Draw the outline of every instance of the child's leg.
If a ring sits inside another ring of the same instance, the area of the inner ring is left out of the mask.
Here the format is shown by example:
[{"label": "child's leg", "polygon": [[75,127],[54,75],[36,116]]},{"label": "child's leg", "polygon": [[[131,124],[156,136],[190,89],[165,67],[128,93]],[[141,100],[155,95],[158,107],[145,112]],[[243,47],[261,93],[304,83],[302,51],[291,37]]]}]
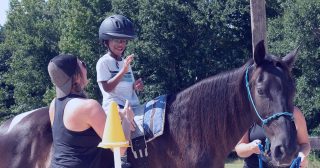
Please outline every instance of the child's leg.
[{"label": "child's leg", "polygon": [[122,147],[121,149],[120,147],[121,161],[121,167],[124,168],[131,168],[132,167],[130,163],[128,162],[127,157],[127,151],[126,153],[127,148],[126,147]]},{"label": "child's leg", "polygon": [[122,156],[126,156],[126,153],[127,147],[121,147],[120,150],[120,155]]}]

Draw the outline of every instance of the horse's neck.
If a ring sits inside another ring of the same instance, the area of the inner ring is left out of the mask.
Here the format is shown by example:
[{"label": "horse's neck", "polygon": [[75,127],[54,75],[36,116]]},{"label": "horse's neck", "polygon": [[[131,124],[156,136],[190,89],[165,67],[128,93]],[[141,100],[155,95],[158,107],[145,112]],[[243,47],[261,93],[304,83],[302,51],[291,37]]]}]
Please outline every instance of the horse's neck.
[{"label": "horse's neck", "polygon": [[191,116],[187,122],[198,124],[200,128],[204,129],[209,136],[215,137],[216,140],[227,142],[220,145],[227,150],[229,150],[230,146],[234,145],[238,141],[253,122],[250,105],[247,96],[245,85],[243,78],[244,74],[243,68],[239,68],[204,80],[196,84],[176,95],[175,99],[172,105],[174,112],[177,116]]}]

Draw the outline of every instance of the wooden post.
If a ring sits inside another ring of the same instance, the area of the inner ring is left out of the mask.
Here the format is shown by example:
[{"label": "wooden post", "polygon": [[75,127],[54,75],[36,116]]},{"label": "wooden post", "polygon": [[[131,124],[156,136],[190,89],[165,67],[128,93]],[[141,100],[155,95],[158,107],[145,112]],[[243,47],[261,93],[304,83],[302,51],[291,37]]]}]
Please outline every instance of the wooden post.
[{"label": "wooden post", "polygon": [[252,42],[252,51],[254,54],[254,48],[259,41],[264,40],[265,42],[265,48],[267,53],[266,29],[266,15],[265,4],[265,0],[250,0],[250,4],[251,22]]}]

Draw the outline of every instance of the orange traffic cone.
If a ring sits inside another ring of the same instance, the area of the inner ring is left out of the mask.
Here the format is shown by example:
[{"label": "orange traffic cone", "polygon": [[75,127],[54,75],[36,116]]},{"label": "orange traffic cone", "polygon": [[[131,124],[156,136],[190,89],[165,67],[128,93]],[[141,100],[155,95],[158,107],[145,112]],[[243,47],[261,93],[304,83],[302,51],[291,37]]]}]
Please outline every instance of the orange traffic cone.
[{"label": "orange traffic cone", "polygon": [[129,147],[129,142],[126,140],[121,123],[120,117],[118,109],[118,106],[116,102],[112,101],[109,107],[109,111],[106,122],[103,135],[102,141],[103,142],[99,143],[98,147],[105,148],[125,147]]}]

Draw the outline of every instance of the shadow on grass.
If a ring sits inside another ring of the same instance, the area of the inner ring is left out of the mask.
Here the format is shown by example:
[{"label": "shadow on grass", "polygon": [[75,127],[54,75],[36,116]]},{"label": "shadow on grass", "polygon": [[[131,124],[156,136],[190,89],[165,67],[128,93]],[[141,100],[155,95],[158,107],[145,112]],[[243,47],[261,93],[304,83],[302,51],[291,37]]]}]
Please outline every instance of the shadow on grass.
[{"label": "shadow on grass", "polygon": [[236,152],[231,152],[225,162],[225,168],[242,168],[243,166],[243,160],[237,156]]}]

